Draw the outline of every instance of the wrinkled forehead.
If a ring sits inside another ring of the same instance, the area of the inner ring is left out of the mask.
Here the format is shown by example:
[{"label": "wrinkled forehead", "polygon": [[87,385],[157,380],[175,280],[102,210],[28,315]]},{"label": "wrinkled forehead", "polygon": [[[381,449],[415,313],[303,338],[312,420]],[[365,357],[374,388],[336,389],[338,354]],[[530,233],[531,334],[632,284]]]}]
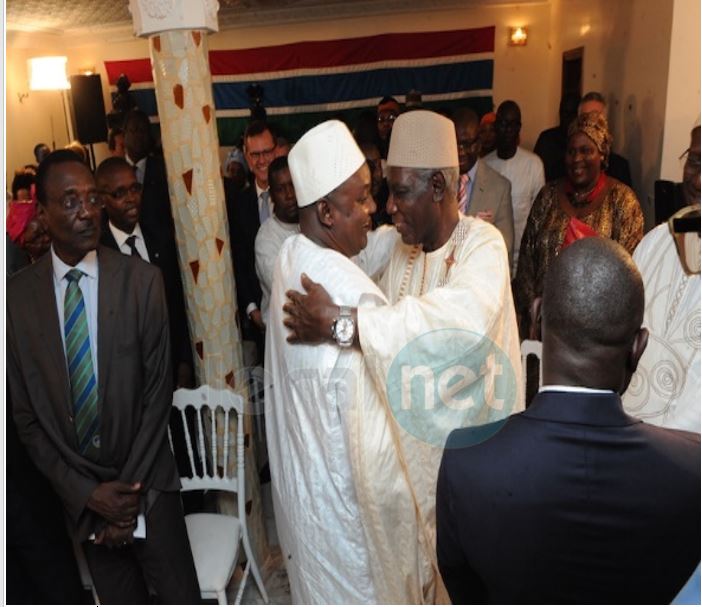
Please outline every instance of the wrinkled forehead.
[{"label": "wrinkled forehead", "polygon": [[388,183],[396,187],[401,186],[408,188],[409,190],[420,189],[423,187],[423,182],[419,175],[427,169],[420,169],[407,167],[393,166],[388,166],[387,169],[388,172],[387,177]]},{"label": "wrinkled forehead", "polygon": [[399,103],[390,101],[380,105],[377,108],[377,112],[378,114],[390,112],[395,112],[395,113],[399,112],[400,106],[399,108]]},{"label": "wrinkled forehead", "polygon": [[46,188],[55,191],[62,191],[76,187],[85,188],[95,187],[95,181],[93,176],[87,166],[78,160],[74,161],[72,160],[50,166],[46,178]]}]

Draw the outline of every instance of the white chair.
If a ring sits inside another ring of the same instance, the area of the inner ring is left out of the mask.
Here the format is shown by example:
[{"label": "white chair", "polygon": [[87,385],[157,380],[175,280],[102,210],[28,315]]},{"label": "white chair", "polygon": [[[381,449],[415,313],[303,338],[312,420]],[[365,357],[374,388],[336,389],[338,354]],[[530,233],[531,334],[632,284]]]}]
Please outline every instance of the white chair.
[{"label": "white chair", "polygon": [[[243,427],[244,401],[241,396],[230,391],[202,386],[194,390],[179,389],[174,393],[173,406],[180,411],[186,442],[192,477],[181,477],[182,491],[201,490],[229,491],[236,493],[239,517],[224,514],[202,513],[188,514],[185,520],[203,600],[217,598],[218,604],[227,604],[226,589],[237,564],[240,544],[243,544],[247,562],[234,604],[240,604],[246,582],[251,571],[264,601],[268,604],[268,597],[250,545],[246,519],[245,498],[244,436]],[[236,415],[237,426],[235,450],[236,456],[236,476],[229,476],[227,472],[229,464],[229,424],[231,414]],[[196,444],[202,465],[199,471],[195,465],[193,454],[193,444],[186,417],[187,407],[194,408],[196,416]],[[210,435],[206,441],[206,428],[210,430]]]},{"label": "white chair", "polygon": [[264,382],[264,369],[260,366],[248,368],[248,376],[250,397],[251,409],[250,413],[254,415],[257,434],[265,442],[264,394],[265,385]]},{"label": "white chair", "polygon": [[539,373],[538,384],[534,393],[536,393],[542,384],[542,342],[534,340],[524,340],[520,345],[522,369],[522,378],[525,396],[528,397],[529,392],[527,384],[527,359],[529,355],[537,357],[539,368]]}]

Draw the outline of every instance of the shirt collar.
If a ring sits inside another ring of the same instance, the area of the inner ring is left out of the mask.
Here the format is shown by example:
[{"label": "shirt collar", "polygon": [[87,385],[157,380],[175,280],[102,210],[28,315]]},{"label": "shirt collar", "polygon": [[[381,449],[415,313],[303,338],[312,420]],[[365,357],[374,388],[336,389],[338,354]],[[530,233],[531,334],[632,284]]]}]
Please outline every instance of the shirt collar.
[{"label": "shirt collar", "polygon": [[110,221],[108,224],[117,244],[121,248],[129,236],[132,235],[136,236],[137,241],[138,239],[144,240],[142,232],[139,223],[136,224],[134,229],[132,233],[128,234],[122,231],[115,226]]},{"label": "shirt collar", "polygon": [[141,168],[145,165],[147,158],[147,156],[136,162],[135,162],[131,159],[127,153],[125,153],[125,160],[132,166]]},{"label": "shirt collar", "polygon": [[614,394],[613,390],[608,390],[596,389],[579,386],[553,385],[544,385],[539,388],[539,393],[544,392],[566,392],[573,393],[596,394]]},{"label": "shirt collar", "polygon": [[479,159],[477,159],[472,168],[467,173],[470,179],[470,183],[474,183],[476,177]]},{"label": "shirt collar", "polygon": [[260,199],[262,193],[264,192],[268,192],[270,190],[260,188],[260,187],[255,179],[254,178],[254,183],[256,191],[257,197],[257,199]]},{"label": "shirt collar", "polygon": [[98,274],[97,251],[93,250],[87,253],[81,261],[75,266],[71,266],[62,261],[56,254],[52,243],[51,248],[52,265],[55,279],[58,282],[65,278],[66,273],[75,267],[76,268],[91,278],[96,279]]}]

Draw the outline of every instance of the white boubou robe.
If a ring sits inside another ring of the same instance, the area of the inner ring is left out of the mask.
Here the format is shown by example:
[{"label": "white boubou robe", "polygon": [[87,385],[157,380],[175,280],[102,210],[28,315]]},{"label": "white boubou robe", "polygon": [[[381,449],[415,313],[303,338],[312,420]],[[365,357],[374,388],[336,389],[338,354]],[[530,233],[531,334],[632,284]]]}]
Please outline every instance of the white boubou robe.
[{"label": "white boubou robe", "polygon": [[[350,426],[356,423],[358,403],[363,403],[375,411],[382,411],[375,389],[364,367],[361,352],[355,348],[341,349],[335,345],[289,345],[286,340],[288,332],[282,323],[285,293],[289,288],[301,291],[300,276],[304,271],[312,280],[323,284],[337,304],[356,307],[365,293],[375,302],[386,303],[381,291],[354,262],[337,252],[318,246],[303,235],[297,235],[285,240],[275,264],[266,347],[266,370],[268,377],[265,396],[266,426],[276,524],[290,581],[293,603],[386,603],[387,591],[377,587],[371,572],[371,561],[359,505],[349,444]],[[401,475],[386,488],[406,510],[414,511],[407,483]]]},{"label": "white boubou robe", "polygon": [[284,241],[289,237],[300,232],[299,223],[283,223],[274,214],[264,222],[259,229],[255,241],[255,268],[262,291],[261,307],[262,319],[266,325],[268,322],[268,314],[274,267],[275,261]]},{"label": "white boubou robe", "polygon": [[[378,232],[356,261],[371,273],[384,264],[389,251],[393,256],[381,282],[391,302],[345,257],[317,246],[301,235],[286,241],[276,264],[266,351],[266,367],[273,385],[266,393],[266,419],[276,518],[295,602],[332,602],[431,603],[447,598],[442,594],[435,553],[435,489],[443,441],[452,428],[435,427],[441,438],[430,445],[399,426],[388,401],[386,378],[395,358],[409,342],[436,329],[453,329],[487,336],[509,357],[517,383],[516,399],[510,408],[494,409],[481,402],[453,427],[489,422],[523,408],[518,336],[509,283],[509,270],[504,242],[496,228],[477,219],[461,217],[459,226],[447,245],[425,256],[419,251],[408,273],[408,263],[414,249],[401,243],[395,231]],[[282,308],[287,288],[301,289],[299,277],[302,272],[324,285],[336,303],[357,307],[363,356],[355,349],[342,350],[333,345],[291,346],[285,342],[287,331],[282,324]],[[500,381],[489,364],[475,360],[483,384]],[[426,354],[439,359],[444,353],[440,343]],[[434,420],[422,418],[430,426]]]}]

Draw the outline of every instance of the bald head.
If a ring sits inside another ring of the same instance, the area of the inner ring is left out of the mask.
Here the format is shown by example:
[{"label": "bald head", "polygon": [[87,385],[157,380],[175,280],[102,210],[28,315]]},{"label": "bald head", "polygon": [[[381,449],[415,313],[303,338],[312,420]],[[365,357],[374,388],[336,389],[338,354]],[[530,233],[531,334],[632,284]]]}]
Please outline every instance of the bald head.
[{"label": "bald head", "polygon": [[[543,341],[542,373],[544,385],[567,385],[614,391],[622,395],[627,387],[647,344],[648,332],[642,325],[644,306],[644,291],[641,277],[630,256],[619,244],[605,238],[587,238],[576,242],[560,253],[546,275],[541,303],[541,329]],[[538,299],[532,310],[533,319],[538,318],[539,304]]]},{"label": "bald head", "polygon": [[592,346],[600,346],[628,348],[642,323],[644,307],[644,291],[641,277],[631,257],[619,244],[605,238],[587,238],[576,242],[561,252],[548,272],[544,284],[542,310],[543,336],[555,335],[564,346],[585,352]]}]

